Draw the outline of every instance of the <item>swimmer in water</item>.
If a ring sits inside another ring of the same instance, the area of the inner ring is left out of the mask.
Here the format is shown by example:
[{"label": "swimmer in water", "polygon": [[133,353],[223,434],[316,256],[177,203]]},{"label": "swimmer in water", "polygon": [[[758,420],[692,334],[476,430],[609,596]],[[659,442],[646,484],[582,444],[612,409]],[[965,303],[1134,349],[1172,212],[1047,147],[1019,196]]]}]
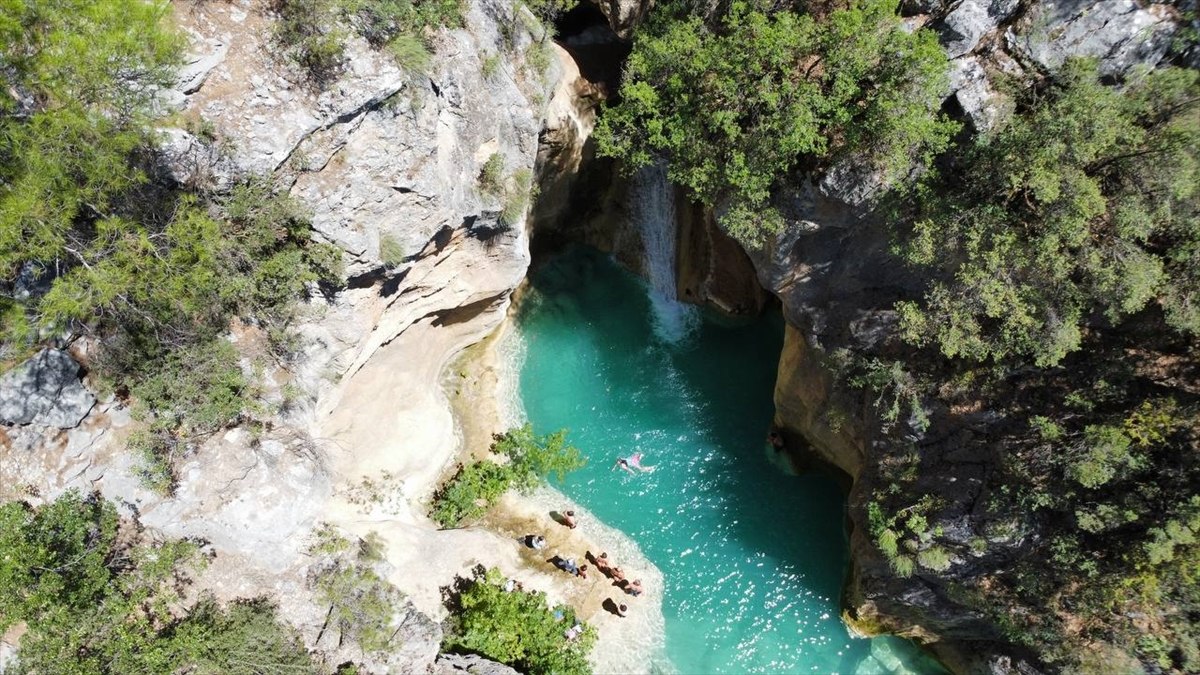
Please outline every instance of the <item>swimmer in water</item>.
[{"label": "swimmer in water", "polygon": [[636,474],[635,470],[648,473],[655,470],[656,466],[644,466],[640,463],[643,456],[642,452],[636,452],[628,457],[622,457],[617,460],[615,465],[632,474]]}]

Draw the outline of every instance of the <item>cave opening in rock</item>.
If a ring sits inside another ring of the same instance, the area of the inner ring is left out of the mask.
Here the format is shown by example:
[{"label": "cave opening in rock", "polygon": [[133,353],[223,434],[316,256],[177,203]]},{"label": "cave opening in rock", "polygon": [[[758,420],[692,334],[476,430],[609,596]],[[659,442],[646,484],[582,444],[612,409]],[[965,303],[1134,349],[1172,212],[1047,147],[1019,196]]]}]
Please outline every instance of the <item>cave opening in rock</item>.
[{"label": "cave opening in rock", "polygon": [[619,37],[611,28],[607,18],[595,3],[581,2],[569,11],[561,15],[555,23],[556,41],[568,51],[578,66],[583,77],[601,89],[606,97],[614,97],[619,87],[622,70],[631,49],[631,43]]}]

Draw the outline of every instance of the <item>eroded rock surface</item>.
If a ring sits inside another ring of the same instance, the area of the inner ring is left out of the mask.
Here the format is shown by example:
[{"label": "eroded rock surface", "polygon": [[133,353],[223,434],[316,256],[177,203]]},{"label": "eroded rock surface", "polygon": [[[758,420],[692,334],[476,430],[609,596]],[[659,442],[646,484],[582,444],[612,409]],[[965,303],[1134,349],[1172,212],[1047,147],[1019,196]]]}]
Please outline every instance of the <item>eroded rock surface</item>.
[{"label": "eroded rock surface", "polygon": [[437,658],[433,675],[519,675],[519,672],[507,666],[489,660],[477,655],[442,654]]},{"label": "eroded rock surface", "polygon": [[[446,362],[497,327],[530,261],[523,214],[498,218],[521,173],[532,171],[546,98],[558,79],[559,65],[538,73],[524,60],[531,38],[508,0],[474,0],[465,5],[465,28],[436,32],[434,57],[426,73],[405,72],[385,50],[375,50],[355,36],[347,38],[345,68],[331,83],[317,88],[272,43],[274,18],[264,0],[174,2],[175,18],[190,37],[193,53],[164,102],[176,109],[180,127],[162,129],[161,169],[172,181],[221,191],[250,176],[269,181],[301,202],[311,214],[316,237],[342,248],[350,276],[347,287],[327,296],[317,294],[301,312],[301,355],[286,367],[254,365],[262,338],[253,327],[235,326],[232,338],[247,371],[260,366],[267,403],[260,430],[232,429],[211,436],[177,461],[178,484],[169,498],[147,489],[125,441],[137,423],[119,401],[107,401],[89,414],[92,398],[75,395],[80,367],[68,355],[44,357],[60,368],[26,386],[21,371],[8,374],[18,389],[32,386],[63,409],[13,404],[10,422],[48,424],[0,428],[0,496],[50,500],[67,488],[97,489],[157,535],[206,540],[214,560],[195,586],[227,599],[265,594],[281,600],[281,615],[297,624],[310,647],[363,664],[367,672],[430,672],[441,643],[441,628],[429,617],[440,609],[439,587],[480,561],[517,570],[516,544],[482,531],[439,533],[425,516],[422,501],[458,449],[457,431],[439,381]],[[396,617],[405,647],[378,662],[361,654],[341,653],[337,635],[321,630],[326,614],[306,578],[311,530],[322,520],[361,537],[373,530],[387,530],[390,578],[414,598]],[[393,510],[349,504],[352,487],[387,470],[401,497]],[[503,157],[508,195],[485,194],[476,186],[481,166],[493,153]],[[489,57],[499,61],[493,73],[482,66]]]}]

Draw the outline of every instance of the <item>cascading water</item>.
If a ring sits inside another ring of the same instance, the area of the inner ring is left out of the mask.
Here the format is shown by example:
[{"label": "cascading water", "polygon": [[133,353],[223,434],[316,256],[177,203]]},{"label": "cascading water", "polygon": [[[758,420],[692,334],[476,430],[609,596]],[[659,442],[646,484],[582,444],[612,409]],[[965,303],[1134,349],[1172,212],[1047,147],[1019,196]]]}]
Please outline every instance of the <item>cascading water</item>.
[{"label": "cascading water", "polygon": [[631,220],[640,233],[643,244],[644,267],[651,292],[655,336],[664,342],[673,343],[679,342],[695,330],[699,322],[699,313],[695,306],[679,302],[676,293],[676,218],[673,186],[668,179],[665,163],[661,161],[639,170],[632,179],[629,192],[629,209]]}]

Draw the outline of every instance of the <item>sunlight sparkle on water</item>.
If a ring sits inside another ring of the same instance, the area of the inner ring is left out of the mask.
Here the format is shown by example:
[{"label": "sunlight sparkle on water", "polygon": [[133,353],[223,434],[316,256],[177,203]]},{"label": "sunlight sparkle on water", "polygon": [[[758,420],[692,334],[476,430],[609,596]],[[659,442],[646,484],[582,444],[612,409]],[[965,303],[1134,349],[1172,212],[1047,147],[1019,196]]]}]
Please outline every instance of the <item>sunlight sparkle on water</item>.
[{"label": "sunlight sparkle on water", "polygon": [[[702,320],[696,307],[665,306],[647,299],[646,286],[601,255],[580,248],[539,268],[518,320],[525,341],[520,390],[526,414],[539,433],[568,427],[571,441],[587,455],[589,466],[571,475],[561,488],[598,518],[628,534],[664,573],[667,657],[681,673],[865,672],[886,672],[870,654],[873,640],[851,639],[836,604],[846,567],[844,498],[833,481],[817,475],[789,476],[774,467],[765,436],[773,414],[772,390],[782,335],[781,317],[766,317],[748,325],[732,326]],[[655,472],[633,475],[613,468],[615,458],[640,450]],[[910,660],[908,667],[920,672],[926,669]]]}]

